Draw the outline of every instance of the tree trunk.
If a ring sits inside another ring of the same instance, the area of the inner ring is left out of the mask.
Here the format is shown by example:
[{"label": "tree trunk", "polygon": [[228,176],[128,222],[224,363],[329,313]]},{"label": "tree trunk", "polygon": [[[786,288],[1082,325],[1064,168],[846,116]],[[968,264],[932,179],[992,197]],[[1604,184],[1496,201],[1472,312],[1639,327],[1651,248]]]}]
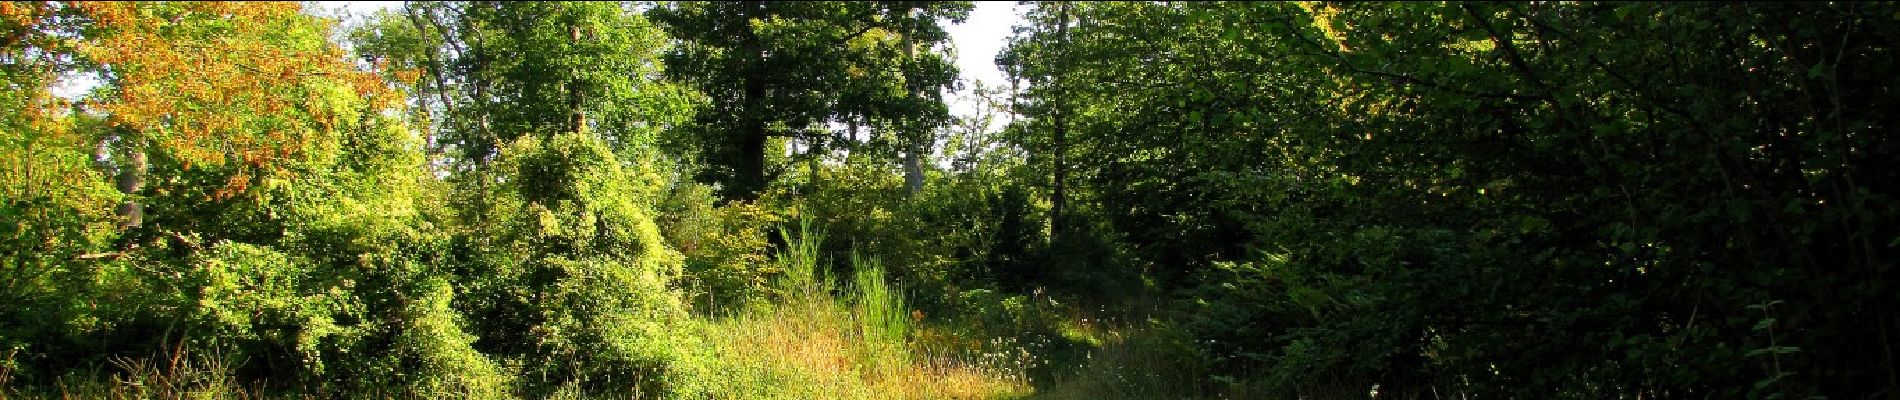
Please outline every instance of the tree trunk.
[{"label": "tree trunk", "polygon": [[[146,157],[143,150],[127,146],[123,154],[124,158],[118,167],[117,188],[121,193],[127,195],[127,199],[118,207],[117,212],[120,216],[119,229],[124,230],[142,226],[142,205],[136,198],[143,185],[143,179],[147,171]],[[125,139],[121,136],[120,144],[124,145]]]},{"label": "tree trunk", "polygon": [[[1052,203],[1050,221],[1052,241],[1058,240],[1064,230],[1064,214],[1066,202],[1066,182],[1067,174],[1066,149],[1067,111],[1064,106],[1061,79],[1057,77],[1051,81],[1059,92],[1054,98],[1052,143],[1053,161]],[[1066,65],[1069,40],[1068,31],[1070,4],[1066,2],[1059,4],[1057,33],[1063,42],[1062,47],[1058,49],[1059,65]]]},{"label": "tree trunk", "polygon": [[[756,200],[765,187],[767,182],[765,175],[765,150],[767,139],[764,120],[756,116],[748,116],[744,127],[737,142],[738,159],[735,165],[734,187],[729,190],[732,198],[742,200]],[[750,88],[747,93],[755,93]],[[758,85],[747,84],[750,87]]]},{"label": "tree trunk", "polygon": [[[772,66],[767,66],[762,45],[748,27],[744,29],[744,53],[751,57],[750,71],[746,74],[742,112],[742,125],[738,133],[736,155],[732,188],[727,189],[727,198],[742,200],[755,200],[766,186],[765,167],[765,146],[767,141],[766,122],[762,107],[766,90],[766,77],[760,76]],[[759,2],[747,2],[747,19],[754,18],[753,14],[761,9],[763,4]]]},{"label": "tree trunk", "polygon": [[449,87],[443,74],[445,70],[437,44],[429,41],[428,37],[432,27],[444,45],[449,43],[448,30],[435,20],[433,12],[427,18],[419,13],[420,6],[412,3],[405,6],[405,14],[416,29],[424,37],[423,42],[426,72],[432,79],[434,92],[443,108],[443,113],[440,117],[433,115],[432,109],[427,105],[427,95],[418,95],[424,113],[429,114],[428,119],[438,129],[426,135],[426,148],[430,155],[430,162],[434,163],[434,156],[443,151],[443,145],[439,142],[443,130],[447,130],[447,120],[459,117],[455,110],[455,104],[449,97]]},{"label": "tree trunk", "polygon": [[[922,162],[923,158],[921,153],[928,149],[928,127],[913,120],[908,123],[900,123],[900,126],[909,131],[904,159],[905,179],[908,194],[914,196],[921,192],[924,182]],[[904,43],[907,59],[915,59],[915,47],[912,43],[910,37],[907,33],[904,37]],[[923,96],[923,93],[912,91],[911,96]]]},{"label": "tree trunk", "polygon": [[923,187],[924,181],[921,152],[920,146],[913,145],[905,153],[905,180],[909,195],[915,195],[920,193]]},{"label": "tree trunk", "polygon": [[807,162],[809,173],[808,185],[806,193],[816,193],[821,186],[820,175],[820,167],[822,154],[820,139],[816,137],[807,138]]}]

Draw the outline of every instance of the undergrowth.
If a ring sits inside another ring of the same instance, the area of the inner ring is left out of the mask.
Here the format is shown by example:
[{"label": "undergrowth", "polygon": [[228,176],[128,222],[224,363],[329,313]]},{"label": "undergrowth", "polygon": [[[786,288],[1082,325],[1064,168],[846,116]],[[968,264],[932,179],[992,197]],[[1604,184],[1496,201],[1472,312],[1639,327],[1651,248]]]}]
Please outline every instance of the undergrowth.
[{"label": "undergrowth", "polygon": [[[778,273],[774,286],[778,301],[747,303],[721,315],[694,316],[683,323],[682,356],[675,361],[671,397],[699,399],[1010,399],[1027,397],[1032,391],[1023,369],[984,361],[983,357],[931,348],[918,339],[922,314],[907,307],[903,286],[893,281],[880,261],[870,257],[852,257],[850,279],[842,283],[826,269],[817,248],[822,235],[803,225],[785,237],[787,245],[771,263]],[[183,343],[170,352],[143,358],[118,358],[91,371],[72,374],[47,384],[14,387],[9,363],[0,360],[0,399],[244,399],[354,397],[317,389],[272,387],[265,382],[243,380],[235,367],[244,363],[216,352],[195,352]],[[387,398],[588,398],[598,396],[576,387],[559,387],[540,396],[522,390],[446,392],[393,387],[364,389],[359,395]],[[507,376],[524,374],[521,366],[506,366],[506,371],[478,376],[437,371],[445,379],[481,379],[495,382],[468,382],[461,386],[509,387]],[[420,369],[396,373],[430,373]]]}]

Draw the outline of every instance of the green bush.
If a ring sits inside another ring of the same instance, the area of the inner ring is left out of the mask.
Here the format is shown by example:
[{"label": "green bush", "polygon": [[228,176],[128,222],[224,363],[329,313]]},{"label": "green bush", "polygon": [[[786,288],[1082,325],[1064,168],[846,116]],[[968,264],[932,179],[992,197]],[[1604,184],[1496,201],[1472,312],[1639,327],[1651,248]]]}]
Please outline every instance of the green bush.
[{"label": "green bush", "polygon": [[194,256],[187,269],[181,270],[181,306],[190,316],[181,333],[190,335],[192,347],[235,348],[239,357],[255,359],[257,365],[295,365],[307,377],[323,376],[326,371],[325,350],[350,346],[345,343],[362,335],[362,328],[338,325],[336,317],[361,318],[364,311],[351,292],[342,286],[345,279],[315,275],[309,263],[266,247],[230,242],[218,244]]},{"label": "green bush", "polygon": [[770,276],[772,272],[767,256],[770,246],[768,231],[784,219],[777,210],[760,206],[755,202],[729,202],[719,205],[710,186],[685,181],[676,183],[661,202],[657,219],[664,238],[684,256],[684,276],[680,286],[686,289],[696,311],[711,314],[768,300],[771,289]]},{"label": "green bush", "polygon": [[559,134],[546,139],[524,138],[506,148],[496,168],[503,185],[491,194],[500,231],[468,280],[475,299],[467,304],[477,348],[520,370],[522,392],[536,397],[567,390],[590,396],[654,395],[670,391],[665,383],[678,374],[671,369],[684,339],[678,327],[687,312],[673,284],[682,272],[682,256],[666,245],[651,214],[662,181],[641,164],[626,165],[598,139],[579,134]]},{"label": "green bush", "polygon": [[821,250],[825,235],[824,231],[813,227],[809,219],[800,218],[797,230],[780,228],[780,236],[785,245],[772,261],[777,273],[774,281],[778,297],[781,301],[792,302],[810,302],[826,299],[831,295],[836,287],[829,266],[824,263],[825,259]]},{"label": "green bush", "polygon": [[401,308],[395,312],[388,324],[388,348],[360,356],[366,358],[350,369],[363,372],[340,384],[353,388],[352,392],[365,395],[425,398],[450,398],[493,399],[510,398],[515,379],[513,371],[505,370],[490,357],[474,349],[472,345],[477,338],[466,332],[462,315],[452,307],[454,290],[445,279],[438,278],[416,283],[416,291],[403,297]]}]

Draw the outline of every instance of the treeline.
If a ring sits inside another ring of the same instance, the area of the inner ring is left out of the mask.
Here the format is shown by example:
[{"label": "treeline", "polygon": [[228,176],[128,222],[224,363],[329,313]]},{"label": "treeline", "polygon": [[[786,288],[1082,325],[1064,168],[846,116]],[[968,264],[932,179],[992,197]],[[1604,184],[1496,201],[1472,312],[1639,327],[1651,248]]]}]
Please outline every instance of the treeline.
[{"label": "treeline", "polygon": [[1900,386],[1894,362],[1896,221],[1895,53],[1900,34],[1893,3],[1174,3],[1039,3],[1029,15],[1031,25],[998,61],[1033,84],[1019,97],[1026,120],[1012,127],[1062,223],[1056,239],[1080,241],[1107,234],[1181,291],[1184,321],[1218,373],[1306,396],[1336,380],[1402,397],[1469,395],[1521,398],[1892,398]]},{"label": "treeline", "polygon": [[[737,199],[756,199],[779,170],[769,149],[847,115],[876,134],[849,145],[896,148],[900,132],[922,131],[948,113],[937,95],[954,75],[937,45],[946,40],[937,20],[962,17],[968,3],[613,3],[413,2],[345,28],[290,3],[153,2],[149,3],[0,2],[5,38],[5,202],[4,289],[0,294],[0,381],[50,389],[22,393],[149,398],[286,393],[343,397],[730,397],[720,359],[689,311],[689,295],[717,288],[765,299],[786,297],[767,281],[784,272],[765,263],[767,235],[787,208],[738,203],[715,207],[714,187]],[[51,94],[80,75],[99,84],[75,100]],[[109,378],[122,386],[89,393],[83,380]]]},{"label": "treeline", "polygon": [[[959,87],[944,26],[967,17],[969,2],[412,2],[345,27],[285,3],[0,2],[0,155],[0,386],[73,388],[72,381],[198,368],[262,392],[347,397],[769,397],[776,374],[732,384],[733,336],[812,329],[757,310],[834,295],[857,308],[810,307],[832,325],[859,322],[872,359],[919,363],[940,350],[1020,346],[1049,358],[1014,366],[1041,387],[1086,380],[1104,343],[1080,315],[1117,315],[1140,336],[1123,344],[1161,353],[1133,369],[1164,388],[1106,387],[1091,397],[1316,397],[1703,398],[1899,398],[1892,269],[1900,241],[1891,164],[1898,6],[1892,3],[1025,3],[1023,24],[997,60],[1012,80],[996,87],[963,83],[977,114],[953,117],[944,96]],[[80,75],[99,84],[74,100],[52,94]],[[937,397],[881,388],[850,397]]]}]

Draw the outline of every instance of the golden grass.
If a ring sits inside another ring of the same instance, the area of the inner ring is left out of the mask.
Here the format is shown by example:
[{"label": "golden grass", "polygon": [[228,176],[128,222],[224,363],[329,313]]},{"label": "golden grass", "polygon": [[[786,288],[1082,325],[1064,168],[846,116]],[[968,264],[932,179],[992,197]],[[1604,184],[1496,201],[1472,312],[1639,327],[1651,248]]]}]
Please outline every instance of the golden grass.
[{"label": "golden grass", "polygon": [[713,385],[713,398],[858,399],[1005,399],[1026,397],[1032,390],[1020,374],[987,371],[950,359],[916,356],[909,343],[879,340],[858,332],[850,313],[825,301],[794,303],[752,312],[715,323],[707,329],[716,356],[724,371],[721,381]]}]

